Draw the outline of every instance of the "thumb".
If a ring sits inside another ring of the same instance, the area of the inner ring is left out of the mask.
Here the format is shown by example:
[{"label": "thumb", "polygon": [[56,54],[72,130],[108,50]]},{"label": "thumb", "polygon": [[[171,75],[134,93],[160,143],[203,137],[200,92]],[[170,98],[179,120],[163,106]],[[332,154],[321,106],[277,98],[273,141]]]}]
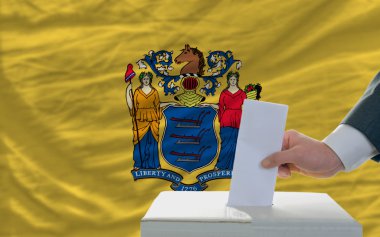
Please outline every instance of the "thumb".
[{"label": "thumb", "polygon": [[295,155],[294,154],[293,149],[289,149],[291,150],[287,150],[274,153],[271,155],[265,158],[261,163],[262,167],[266,168],[270,168],[277,167],[283,164],[289,163],[293,163]]}]

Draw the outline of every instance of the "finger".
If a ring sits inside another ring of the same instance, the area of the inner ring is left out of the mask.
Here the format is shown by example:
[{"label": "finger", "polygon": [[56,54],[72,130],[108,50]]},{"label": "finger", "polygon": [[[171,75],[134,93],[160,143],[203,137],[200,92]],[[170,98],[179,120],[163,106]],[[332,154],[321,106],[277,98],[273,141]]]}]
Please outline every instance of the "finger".
[{"label": "finger", "polygon": [[301,169],[296,166],[297,165],[291,164],[287,164],[288,167],[291,172],[293,172],[302,173]]},{"label": "finger", "polygon": [[296,140],[300,133],[294,130],[289,130],[285,132],[283,137],[282,150],[288,150],[291,146],[292,141]]},{"label": "finger", "polygon": [[286,165],[281,165],[278,170],[278,176],[282,178],[289,178],[291,176],[291,172],[288,166]]},{"label": "finger", "polygon": [[283,137],[282,146],[281,150],[283,151],[289,149],[289,135],[288,137],[287,133],[286,131]]},{"label": "finger", "polygon": [[318,173],[311,173],[306,170],[301,169],[295,165],[293,164],[287,164],[288,167],[291,173],[294,173],[295,172],[303,175],[306,176],[318,177],[321,175]]},{"label": "finger", "polygon": [[265,168],[270,168],[277,167],[283,164],[289,163],[293,163],[295,156],[294,150],[293,149],[289,149],[291,150],[288,150],[277,152],[265,158],[261,163],[261,165]]}]

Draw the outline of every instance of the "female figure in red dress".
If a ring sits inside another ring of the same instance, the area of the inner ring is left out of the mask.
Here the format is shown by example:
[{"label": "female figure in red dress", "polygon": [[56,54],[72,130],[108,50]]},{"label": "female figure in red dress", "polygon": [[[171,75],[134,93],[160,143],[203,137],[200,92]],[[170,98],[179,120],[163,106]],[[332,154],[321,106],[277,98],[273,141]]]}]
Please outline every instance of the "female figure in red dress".
[{"label": "female figure in red dress", "polygon": [[221,149],[218,160],[214,170],[224,169],[222,170],[232,170],[233,166],[235,153],[238,134],[242,112],[242,105],[244,101],[247,97],[244,91],[238,87],[239,73],[230,71],[227,76],[228,87],[220,93],[218,116],[220,124]]}]

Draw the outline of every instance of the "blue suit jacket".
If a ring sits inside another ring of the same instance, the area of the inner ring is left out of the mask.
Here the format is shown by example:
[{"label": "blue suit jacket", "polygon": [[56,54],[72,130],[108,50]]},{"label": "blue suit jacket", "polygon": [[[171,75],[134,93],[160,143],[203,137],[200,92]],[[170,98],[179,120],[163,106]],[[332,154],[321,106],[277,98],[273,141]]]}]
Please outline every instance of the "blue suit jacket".
[{"label": "blue suit jacket", "polygon": [[[376,148],[380,152],[380,73],[378,73],[367,88],[364,94],[360,99],[353,109],[349,112],[342,122],[342,123],[347,124],[355,128],[363,133]],[[372,159],[378,162],[380,161],[380,155],[373,157]]]}]

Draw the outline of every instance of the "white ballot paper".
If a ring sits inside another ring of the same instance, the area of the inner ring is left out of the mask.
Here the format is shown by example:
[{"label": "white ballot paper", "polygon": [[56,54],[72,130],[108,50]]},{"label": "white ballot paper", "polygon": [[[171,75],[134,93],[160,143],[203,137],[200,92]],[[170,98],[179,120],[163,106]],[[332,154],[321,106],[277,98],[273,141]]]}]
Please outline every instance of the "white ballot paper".
[{"label": "white ballot paper", "polygon": [[278,168],[265,169],[261,166],[261,162],[264,158],[273,153],[281,150],[286,121],[288,105],[277,104],[246,99],[244,102],[241,122],[238,136],[230,190],[227,206],[237,207],[242,206],[271,206],[272,204]]}]

